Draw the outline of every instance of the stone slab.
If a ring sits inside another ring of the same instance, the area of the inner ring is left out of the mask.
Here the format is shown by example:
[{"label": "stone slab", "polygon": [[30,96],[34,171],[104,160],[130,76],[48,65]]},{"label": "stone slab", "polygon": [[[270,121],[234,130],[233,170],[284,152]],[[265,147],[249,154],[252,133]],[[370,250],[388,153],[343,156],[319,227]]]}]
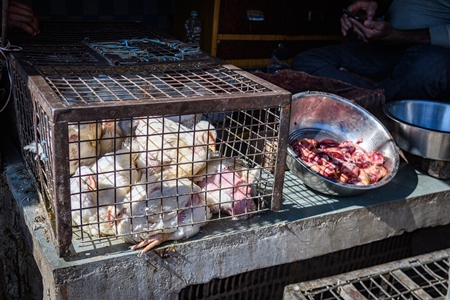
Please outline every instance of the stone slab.
[{"label": "stone slab", "polygon": [[127,245],[114,238],[101,241],[83,242],[74,237],[71,255],[61,258],[56,255],[40,205],[22,161],[17,158],[8,158],[5,169],[7,179],[30,236],[30,246],[43,279],[44,299],[115,299],[119,294],[131,299],[176,299],[180,290],[189,285],[205,283],[214,278],[223,278],[257,269],[303,260],[384,239],[417,229],[450,224],[450,181],[437,179],[421,173],[406,163],[402,163],[397,175],[389,184],[376,190],[353,197],[330,197],[319,195],[305,187],[295,176],[287,171],[284,187],[283,209],[278,212],[265,212],[244,220],[224,220],[210,223],[202,228],[201,232],[186,241],[167,242],[145,255],[129,250]]}]

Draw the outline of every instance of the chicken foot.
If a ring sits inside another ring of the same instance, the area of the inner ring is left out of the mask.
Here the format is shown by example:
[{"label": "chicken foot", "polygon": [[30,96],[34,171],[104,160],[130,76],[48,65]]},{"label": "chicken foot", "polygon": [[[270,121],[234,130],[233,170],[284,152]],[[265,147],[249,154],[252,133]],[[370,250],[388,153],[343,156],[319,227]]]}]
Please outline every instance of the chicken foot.
[{"label": "chicken foot", "polygon": [[169,237],[171,235],[167,234],[157,234],[145,240],[140,242],[137,244],[130,247],[131,250],[136,250],[145,247],[142,251],[141,253],[144,254],[150,250],[166,241]]}]

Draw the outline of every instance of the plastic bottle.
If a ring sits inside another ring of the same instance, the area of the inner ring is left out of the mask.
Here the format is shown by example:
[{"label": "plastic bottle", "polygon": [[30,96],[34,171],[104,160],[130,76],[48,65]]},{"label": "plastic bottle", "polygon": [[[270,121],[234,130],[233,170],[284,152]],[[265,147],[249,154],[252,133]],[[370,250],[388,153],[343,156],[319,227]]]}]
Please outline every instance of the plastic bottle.
[{"label": "plastic bottle", "polygon": [[288,59],[289,55],[289,50],[285,48],[283,44],[281,42],[274,51],[268,65],[267,69],[267,73],[275,73],[281,70],[290,68],[290,65],[280,60],[284,60]]},{"label": "plastic bottle", "polygon": [[200,41],[201,33],[202,29],[200,20],[198,19],[198,15],[197,11],[193,10],[190,13],[190,17],[186,20],[185,25],[185,31],[184,42],[187,43],[198,46],[200,45]]}]

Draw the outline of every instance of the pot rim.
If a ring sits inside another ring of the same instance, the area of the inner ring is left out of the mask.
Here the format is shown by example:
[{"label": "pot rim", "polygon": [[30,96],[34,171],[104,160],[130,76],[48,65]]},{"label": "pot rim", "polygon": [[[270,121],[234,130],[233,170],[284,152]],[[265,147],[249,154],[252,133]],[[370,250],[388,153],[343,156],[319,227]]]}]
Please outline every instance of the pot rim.
[{"label": "pot rim", "polygon": [[406,125],[431,133],[438,133],[446,135],[450,135],[450,131],[444,131],[436,129],[432,129],[408,122],[399,118],[391,113],[390,108],[393,106],[403,102],[408,103],[412,101],[424,104],[428,104],[430,103],[444,105],[449,105],[450,107],[450,104],[437,101],[420,100],[416,100],[410,99],[411,100],[404,99],[406,100],[401,100],[393,101],[386,103],[383,107],[383,111],[387,117],[401,125]]}]

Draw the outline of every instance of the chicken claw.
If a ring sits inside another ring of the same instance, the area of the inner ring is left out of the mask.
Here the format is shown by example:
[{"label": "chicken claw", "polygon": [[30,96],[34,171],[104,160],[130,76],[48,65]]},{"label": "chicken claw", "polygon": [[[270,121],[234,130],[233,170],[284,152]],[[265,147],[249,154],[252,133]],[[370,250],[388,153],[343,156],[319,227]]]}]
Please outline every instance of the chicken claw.
[{"label": "chicken claw", "polygon": [[145,247],[140,254],[144,254],[155,247],[161,244],[167,240],[168,236],[167,234],[159,234],[154,236],[153,236],[146,240],[142,241],[139,243],[130,247],[131,250],[136,250]]}]

